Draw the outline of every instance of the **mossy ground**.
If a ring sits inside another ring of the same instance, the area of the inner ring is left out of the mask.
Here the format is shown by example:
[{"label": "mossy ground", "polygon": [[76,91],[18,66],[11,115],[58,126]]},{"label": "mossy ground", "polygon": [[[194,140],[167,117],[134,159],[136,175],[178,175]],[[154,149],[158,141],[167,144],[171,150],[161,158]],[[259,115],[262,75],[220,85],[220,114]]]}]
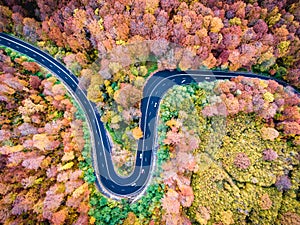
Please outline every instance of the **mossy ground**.
[{"label": "mossy ground", "polygon": [[[201,146],[196,152],[199,165],[199,171],[193,175],[192,182],[195,198],[191,207],[187,210],[193,223],[198,224],[280,224],[281,216],[286,212],[292,212],[299,213],[299,202],[297,199],[299,180],[299,161],[296,157],[297,148],[290,145],[286,140],[278,138],[273,141],[261,139],[260,129],[264,126],[264,122],[254,114],[243,114],[225,118],[219,117],[207,119],[200,118],[201,124],[199,128],[201,131]],[[286,192],[279,191],[274,185],[277,177],[288,171],[292,174],[292,188]],[[234,164],[235,157],[239,153],[244,153],[249,157],[250,161],[249,167],[245,169],[239,168]],[[278,154],[278,158],[272,161],[267,161],[263,159],[263,150],[271,148]],[[208,214],[205,216],[203,212],[203,206]],[[267,206],[264,202],[266,198],[269,203]]]}]

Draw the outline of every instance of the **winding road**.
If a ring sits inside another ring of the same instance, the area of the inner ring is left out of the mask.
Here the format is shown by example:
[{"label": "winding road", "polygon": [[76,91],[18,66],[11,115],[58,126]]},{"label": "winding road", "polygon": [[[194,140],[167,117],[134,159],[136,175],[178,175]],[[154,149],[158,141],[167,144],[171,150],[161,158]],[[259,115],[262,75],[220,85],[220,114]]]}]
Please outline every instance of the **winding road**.
[{"label": "winding road", "polygon": [[[143,91],[143,98],[141,102],[141,107],[142,117],[140,121],[140,126],[144,134],[143,138],[139,139],[134,170],[128,177],[123,177],[117,174],[114,168],[111,156],[111,150],[112,148],[109,137],[104,125],[101,121],[99,113],[94,103],[90,102],[87,98],[85,90],[79,89],[77,77],[73,74],[62,64],[56,60],[50,55],[32,45],[10,35],[4,33],[0,33],[0,45],[9,47],[17,51],[30,57],[43,66],[54,73],[66,86],[72,95],[77,99],[84,111],[90,127],[93,141],[93,164],[95,171],[97,185],[104,194],[115,199],[126,198],[134,199],[142,194],[146,188],[152,175],[156,159],[157,143],[156,136],[157,138],[156,129],[160,101],[166,92],[175,85],[189,84],[193,82],[198,82],[228,79],[241,75],[243,76],[267,80],[272,78],[251,73],[237,72],[207,71],[203,70],[189,71],[182,72],[176,71],[161,71],[148,78]],[[283,85],[287,85],[286,83],[276,80]]]}]

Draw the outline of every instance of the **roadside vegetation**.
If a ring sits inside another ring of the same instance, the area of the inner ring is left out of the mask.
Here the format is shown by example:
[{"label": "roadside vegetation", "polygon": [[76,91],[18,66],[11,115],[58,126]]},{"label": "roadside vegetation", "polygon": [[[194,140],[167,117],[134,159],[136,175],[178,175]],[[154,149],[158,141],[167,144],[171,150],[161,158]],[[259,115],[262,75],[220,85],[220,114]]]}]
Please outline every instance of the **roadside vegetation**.
[{"label": "roadside vegetation", "polygon": [[219,81],[212,83],[201,83],[197,85],[175,87],[165,97],[161,106],[161,116],[163,123],[160,136],[167,151],[169,160],[162,164],[163,172],[162,178],[166,188],[166,193],[162,201],[162,207],[165,211],[163,217],[167,224],[277,224],[297,224],[300,218],[297,209],[299,205],[298,197],[299,187],[299,141],[300,127],[298,123],[300,98],[295,93],[273,81],[264,81],[257,79],[239,77],[231,80]]}]

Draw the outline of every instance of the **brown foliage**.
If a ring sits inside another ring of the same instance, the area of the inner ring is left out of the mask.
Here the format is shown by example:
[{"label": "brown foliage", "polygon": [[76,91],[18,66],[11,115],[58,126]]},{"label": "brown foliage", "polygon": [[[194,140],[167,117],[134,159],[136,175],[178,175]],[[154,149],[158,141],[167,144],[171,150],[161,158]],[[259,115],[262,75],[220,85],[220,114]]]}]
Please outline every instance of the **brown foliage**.
[{"label": "brown foliage", "polygon": [[119,104],[126,109],[128,109],[133,106],[137,106],[138,103],[140,103],[142,96],[142,92],[138,89],[130,84],[124,84],[123,87],[115,92],[114,97],[115,101]]},{"label": "brown foliage", "polygon": [[51,222],[55,225],[63,225],[68,215],[68,212],[66,208],[64,208],[54,213],[53,214],[51,220]]},{"label": "brown foliage", "polygon": [[[82,189],[83,193],[80,193],[80,187],[88,187],[82,178],[82,172],[78,168],[78,157],[84,145],[82,126],[81,121],[73,121],[76,110],[69,99],[65,98],[66,92],[62,85],[56,84],[56,78],[42,79],[32,75],[39,71],[43,72],[35,63],[27,62],[25,58],[18,58],[11,60],[0,50],[1,61],[0,67],[7,72],[0,74],[0,82],[1,94],[11,100],[9,113],[4,107],[0,108],[1,127],[0,134],[1,145],[0,168],[1,191],[0,208],[0,223],[25,224],[29,221],[38,224],[48,221],[54,224],[74,223],[81,224],[87,224],[88,220],[87,216],[89,196],[88,189]],[[64,109],[65,118],[58,118],[53,121],[53,117],[58,115],[54,104]],[[72,160],[72,165],[63,162],[66,146],[73,156],[66,156],[65,159]],[[43,92],[45,96],[38,94]],[[13,107],[13,103],[18,106]],[[65,167],[59,163],[64,163]],[[61,169],[59,176],[57,173]],[[74,168],[73,172],[70,167]]]}]

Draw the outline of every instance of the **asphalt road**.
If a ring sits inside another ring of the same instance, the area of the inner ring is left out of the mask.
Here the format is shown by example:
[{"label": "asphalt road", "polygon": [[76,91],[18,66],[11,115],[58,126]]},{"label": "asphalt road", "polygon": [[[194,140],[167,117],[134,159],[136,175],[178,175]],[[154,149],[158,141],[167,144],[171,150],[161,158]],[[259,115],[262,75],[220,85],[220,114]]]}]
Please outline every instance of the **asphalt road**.
[{"label": "asphalt road", "polygon": [[[179,72],[180,71],[161,71],[148,78],[143,91],[143,98],[141,104],[142,117],[140,121],[140,126],[144,134],[143,138],[139,139],[134,170],[128,177],[119,176],[114,169],[111,157],[111,151],[112,147],[103,123],[101,122],[99,113],[96,109],[95,104],[89,101],[86,96],[86,91],[79,88],[77,77],[73,74],[62,64],[48,54],[25,42],[12,36],[0,32],[0,45],[9,47],[32,58],[55,74],[66,86],[72,95],[77,99],[84,111],[90,127],[93,141],[93,164],[95,171],[97,187],[106,195],[113,198],[129,198],[133,199],[144,191],[148,184],[152,174],[156,159],[157,143],[156,136],[157,138],[156,128],[160,101],[166,92],[175,85],[182,85],[197,82],[210,81],[228,79],[241,75],[243,76],[268,80],[271,78],[251,73],[237,72],[207,71],[203,70]],[[283,81],[277,81],[282,84],[286,85]]]}]

